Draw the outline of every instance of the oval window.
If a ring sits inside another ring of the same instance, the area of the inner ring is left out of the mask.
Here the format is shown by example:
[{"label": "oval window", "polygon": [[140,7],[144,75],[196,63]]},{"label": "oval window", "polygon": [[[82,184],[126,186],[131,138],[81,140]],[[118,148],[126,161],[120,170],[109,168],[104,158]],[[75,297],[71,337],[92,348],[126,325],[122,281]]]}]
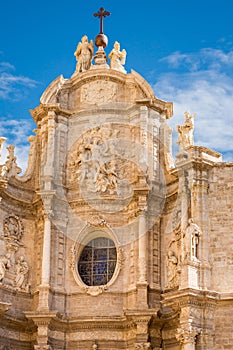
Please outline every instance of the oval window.
[{"label": "oval window", "polygon": [[105,285],[109,282],[112,277],[114,273],[117,261],[117,253],[116,248],[114,242],[110,239],[103,237],[99,237],[90,241],[83,249],[80,256],[78,264],[78,271],[81,278],[84,283],[88,286],[96,286]]}]

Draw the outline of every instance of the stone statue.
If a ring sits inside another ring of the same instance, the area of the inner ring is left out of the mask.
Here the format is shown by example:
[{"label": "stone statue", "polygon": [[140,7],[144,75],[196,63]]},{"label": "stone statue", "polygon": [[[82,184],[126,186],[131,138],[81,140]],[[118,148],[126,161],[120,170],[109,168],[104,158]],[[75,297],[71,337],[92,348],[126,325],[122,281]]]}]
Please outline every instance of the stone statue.
[{"label": "stone statue", "polygon": [[91,63],[94,51],[94,45],[92,39],[89,44],[88,42],[88,38],[86,35],[82,37],[82,42],[79,42],[79,43],[76,50],[74,54],[77,60],[76,71],[79,72],[77,73],[86,71],[91,68]]},{"label": "stone statue", "polygon": [[11,266],[10,258],[10,254],[8,253],[4,256],[0,257],[0,281],[1,283],[5,276],[6,269],[9,269]]},{"label": "stone statue", "polygon": [[29,268],[27,263],[24,258],[24,256],[20,256],[16,262],[15,267],[16,277],[14,283],[16,287],[17,290],[23,290],[28,292],[29,290],[28,278]]},{"label": "stone statue", "polygon": [[202,234],[200,227],[196,224],[194,222],[192,218],[191,217],[188,221],[188,225],[185,233],[185,237],[186,235],[187,237],[186,245],[188,240],[189,241],[190,247],[190,256],[191,260],[198,260],[198,250],[199,238]]},{"label": "stone statue", "polygon": [[185,151],[188,147],[194,145],[193,130],[194,132],[194,119],[196,115],[195,114],[191,115],[189,112],[185,112],[184,114],[185,116],[185,120],[184,125],[179,125],[177,126],[178,138],[177,144],[179,145],[179,151],[181,152]]},{"label": "stone statue", "polygon": [[1,176],[5,178],[15,177],[22,172],[21,168],[19,167],[18,166],[16,162],[17,159],[14,153],[15,146],[13,145],[11,145],[7,147],[7,149],[9,154],[8,154],[6,163],[3,166],[1,172]]},{"label": "stone statue", "polygon": [[126,50],[124,50],[120,51],[120,44],[116,41],[115,40],[114,47],[112,50],[109,55],[110,60],[110,68],[113,69],[126,73],[126,71],[123,66],[125,64],[126,56]]},{"label": "stone statue", "polygon": [[171,288],[175,287],[178,283],[177,278],[178,280],[178,259],[175,254],[174,251],[170,250],[169,250],[167,254],[167,277],[168,281],[167,286]]}]

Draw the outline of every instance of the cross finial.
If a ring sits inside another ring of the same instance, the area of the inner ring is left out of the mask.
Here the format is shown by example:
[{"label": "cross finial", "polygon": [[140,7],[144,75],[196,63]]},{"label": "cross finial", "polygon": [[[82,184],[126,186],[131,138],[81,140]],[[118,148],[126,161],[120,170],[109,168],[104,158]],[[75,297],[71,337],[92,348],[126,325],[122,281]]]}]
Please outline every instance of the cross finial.
[{"label": "cross finial", "polygon": [[100,34],[103,34],[103,18],[107,17],[105,16],[110,16],[110,12],[106,11],[102,6],[99,11],[100,12],[94,13],[94,17],[99,17],[100,19]]}]

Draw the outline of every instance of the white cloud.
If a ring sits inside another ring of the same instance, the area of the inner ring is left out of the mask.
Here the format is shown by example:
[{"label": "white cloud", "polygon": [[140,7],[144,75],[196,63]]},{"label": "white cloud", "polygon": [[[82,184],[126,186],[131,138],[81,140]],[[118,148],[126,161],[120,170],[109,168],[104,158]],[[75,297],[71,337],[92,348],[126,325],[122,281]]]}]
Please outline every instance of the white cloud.
[{"label": "white cloud", "polygon": [[181,53],[177,51],[161,59],[162,62],[167,62],[170,68],[184,68],[190,71],[207,70],[211,69],[218,70],[223,68],[225,69],[233,66],[233,51],[225,52],[223,50],[210,48],[202,48],[199,52],[187,53]]},{"label": "white cloud", "polygon": [[[226,53],[221,50],[207,48],[195,53],[183,54],[176,52],[164,58],[163,61],[168,63],[173,70],[172,72],[161,74],[154,86],[156,96],[166,100],[174,102],[174,116],[171,120],[171,124],[174,128],[178,124],[183,124],[184,117],[183,113],[187,110],[198,115],[195,119],[195,130],[194,135],[196,144],[208,147],[223,153],[223,160],[229,161],[233,161],[233,78],[232,74],[233,68],[233,51]],[[178,138],[175,133],[174,138]]]},{"label": "white cloud", "polygon": [[21,76],[22,75],[18,75],[11,73],[16,69],[13,65],[8,62],[6,62],[2,61],[1,63],[0,61],[0,99],[11,99],[16,100],[20,98],[25,92],[28,88],[32,88],[36,86],[37,82],[27,77]]}]

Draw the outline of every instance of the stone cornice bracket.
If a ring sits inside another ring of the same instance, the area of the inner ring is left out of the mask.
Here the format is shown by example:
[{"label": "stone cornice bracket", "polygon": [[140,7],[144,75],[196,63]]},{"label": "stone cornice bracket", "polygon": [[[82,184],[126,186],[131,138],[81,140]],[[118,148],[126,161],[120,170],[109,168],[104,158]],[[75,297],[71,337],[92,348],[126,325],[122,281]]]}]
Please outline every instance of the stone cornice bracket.
[{"label": "stone cornice bracket", "polygon": [[[176,338],[180,343],[181,344],[191,344],[195,347],[196,337],[201,333],[201,329],[196,327],[194,327],[190,324],[186,324],[177,329]],[[194,348],[193,348],[194,350],[196,349]]]},{"label": "stone cornice bracket", "polygon": [[152,316],[150,315],[136,315],[132,317],[133,321],[136,326],[136,344],[143,343],[147,344],[148,343],[149,331],[149,324],[151,320]]},{"label": "stone cornice bracket", "polygon": [[57,314],[57,311],[41,312],[37,312],[25,311],[24,313],[27,318],[27,319],[32,320],[37,327],[37,338],[36,336],[37,345],[34,345],[34,349],[37,350],[52,350],[52,347],[48,344],[49,336],[49,328],[52,320],[56,318]]},{"label": "stone cornice bracket", "polygon": [[55,113],[63,116],[68,117],[72,114],[72,112],[67,110],[62,109],[59,104],[40,104],[39,106],[32,110],[30,110],[31,115],[37,125],[38,125],[39,121],[40,123],[44,117],[47,116],[48,112],[51,111],[55,112]]}]

